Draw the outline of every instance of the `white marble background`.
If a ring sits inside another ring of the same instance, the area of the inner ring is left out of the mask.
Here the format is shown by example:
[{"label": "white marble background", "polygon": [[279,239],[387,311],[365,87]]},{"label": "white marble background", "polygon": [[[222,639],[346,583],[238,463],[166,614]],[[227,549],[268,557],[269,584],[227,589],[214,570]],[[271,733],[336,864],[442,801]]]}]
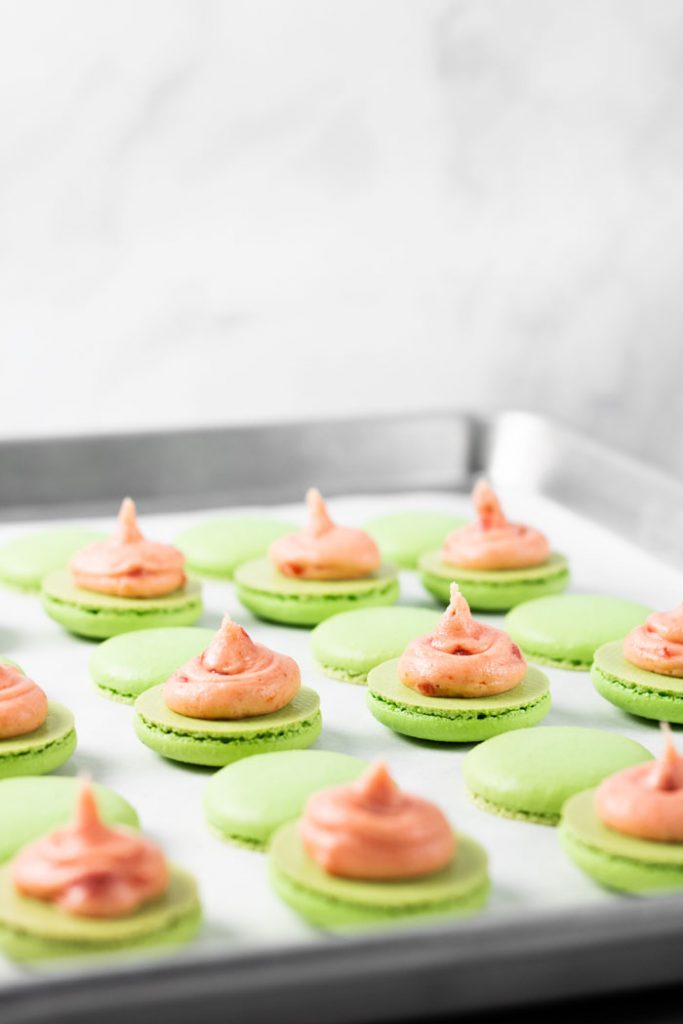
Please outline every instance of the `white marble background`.
[{"label": "white marble background", "polygon": [[3,347],[0,436],[285,418],[455,405],[472,409],[529,408],[552,413],[587,431],[683,473],[683,4],[675,0],[116,0],[0,0],[0,340]]}]

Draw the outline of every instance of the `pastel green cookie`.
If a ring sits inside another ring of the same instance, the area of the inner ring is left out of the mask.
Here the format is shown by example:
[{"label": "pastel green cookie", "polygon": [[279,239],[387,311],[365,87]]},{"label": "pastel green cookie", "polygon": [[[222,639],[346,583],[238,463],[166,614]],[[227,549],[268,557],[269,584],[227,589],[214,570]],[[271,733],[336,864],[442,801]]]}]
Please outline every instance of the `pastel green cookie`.
[{"label": "pastel green cookie", "polygon": [[82,528],[64,527],[27,533],[5,544],[0,547],[0,581],[12,587],[25,591],[36,592],[40,590],[42,580],[50,572],[66,567],[72,556],[79,550],[89,544],[104,539],[103,533]]},{"label": "pastel green cookie", "polygon": [[211,828],[224,839],[259,850],[265,849],[271,836],[280,826],[301,814],[308,799],[317,790],[354,781],[367,766],[366,762],[349,755],[321,750],[292,750],[256,755],[229,765],[214,774],[205,787],[203,801],[205,815]]},{"label": "pastel green cookie", "polygon": [[0,870],[0,949],[11,958],[18,960],[31,960],[136,949],[181,945],[194,937],[200,925],[201,913],[196,884],[188,873],[172,865],[169,888],[161,897],[141,907],[132,914],[116,918],[90,918],[66,913],[54,905],[18,894],[12,886],[9,866]]},{"label": "pastel green cookie", "polygon": [[275,890],[282,899],[303,917],[315,925],[334,931],[352,927],[394,924],[402,920],[408,923],[435,916],[459,916],[480,909],[488,899],[489,885],[486,853],[478,843],[463,834],[458,834],[456,855],[450,865],[436,873],[413,880],[371,881],[353,880],[329,875],[307,855],[299,836],[298,820],[284,825],[274,834],[269,851],[270,880]]},{"label": "pastel green cookie", "polygon": [[94,683],[105,696],[122,703],[133,703],[142,692],[165,681],[182,665],[205,650],[214,637],[215,631],[196,627],[169,627],[124,633],[111,638],[98,645],[90,659],[90,670]]},{"label": "pastel green cookie", "polygon": [[591,671],[591,677],[596,690],[606,699],[626,712],[645,718],[679,724],[683,723],[683,679],[664,675],[641,669],[627,661],[623,653],[623,641],[618,639],[597,649]]},{"label": "pastel green cookie", "polygon": [[547,825],[557,825],[564,802],[576,793],[598,784],[606,777],[622,769],[652,758],[651,753],[635,741],[614,733],[579,727],[544,727],[522,730],[494,737],[467,753],[462,766],[463,779],[474,802],[484,810],[506,817]]},{"label": "pastel green cookie", "polygon": [[164,757],[186,763],[219,767],[248,756],[271,751],[301,749],[310,746],[320,733],[322,724],[318,693],[303,686],[290,703],[283,708],[271,714],[248,719],[212,721],[187,717],[171,711],[164,703],[162,685],[150,689],[141,694],[135,702],[135,732],[141,741]]},{"label": "pastel green cookie", "polygon": [[182,588],[168,595],[154,598],[124,598],[90,591],[76,586],[65,569],[49,574],[43,581],[41,593],[43,608],[49,616],[76,635],[97,639],[104,639],[123,633],[150,628],[191,625],[199,619],[203,610],[200,583],[189,579]]},{"label": "pastel green cookie", "polygon": [[[79,779],[63,776],[26,776],[0,780],[0,862],[10,859],[21,848],[40,836],[68,823],[71,819],[80,783]],[[99,810],[104,822],[110,825],[124,825],[135,829],[139,826],[138,816],[132,806],[115,792],[97,784],[92,785]]]},{"label": "pastel green cookie", "polygon": [[596,813],[594,800],[595,789],[574,795],[564,806],[559,831],[561,845],[570,858],[588,875],[604,886],[629,893],[645,893],[678,889],[683,888],[683,844],[650,841],[626,835],[605,826]]},{"label": "pastel green cookie", "polygon": [[403,569],[415,569],[420,556],[430,550],[440,548],[449,533],[466,525],[467,519],[436,511],[413,510],[394,513],[374,518],[365,524],[364,528],[373,538],[379,546],[383,558]]},{"label": "pastel green cookie", "polygon": [[30,733],[6,739],[0,739],[0,779],[44,774],[52,771],[64,764],[75,751],[77,742],[73,714],[63,705],[54,701],[48,701],[48,716],[42,726]]},{"label": "pastel green cookie", "polygon": [[410,642],[418,636],[432,632],[439,621],[439,613],[428,609],[399,606],[384,608],[365,608],[341,613],[325,620],[312,631],[310,641],[313,656],[325,674],[344,681],[364,684],[367,680],[368,672],[383,662],[399,656]]},{"label": "pastel green cookie", "polygon": [[260,618],[289,625],[313,626],[338,613],[364,607],[393,605],[399,596],[399,585],[395,568],[384,564],[373,575],[361,579],[333,581],[303,580],[282,575],[268,558],[246,562],[237,568],[234,575],[236,593],[241,603]]},{"label": "pastel green cookie", "polygon": [[177,538],[175,544],[185,554],[189,570],[203,576],[221,579],[231,579],[237,566],[245,562],[266,555],[271,543],[278,538],[296,531],[301,528],[295,524],[264,518],[235,516],[202,522],[182,532]]},{"label": "pastel green cookie", "polygon": [[481,611],[506,611],[523,602],[561,592],[567,587],[569,580],[568,559],[557,553],[552,553],[547,561],[541,565],[525,569],[505,570],[470,570],[448,565],[442,560],[440,550],[434,550],[423,554],[418,563],[422,582],[426,590],[446,605],[450,601],[450,583],[456,581],[472,610]]},{"label": "pastel green cookie", "polygon": [[426,696],[403,685],[397,672],[398,658],[382,664],[369,673],[367,699],[369,708],[374,717],[397,733],[425,740],[454,743],[481,741],[506,731],[534,725],[543,719],[550,709],[549,683],[544,674],[530,666],[524,680],[511,690],[488,697],[474,698],[447,698]]},{"label": "pastel green cookie", "polygon": [[596,649],[606,642],[622,638],[650,613],[650,609],[637,603],[610,596],[570,594],[543,598],[526,603],[512,610],[505,618],[505,629],[527,656],[537,662],[561,668],[583,671],[590,669]]}]

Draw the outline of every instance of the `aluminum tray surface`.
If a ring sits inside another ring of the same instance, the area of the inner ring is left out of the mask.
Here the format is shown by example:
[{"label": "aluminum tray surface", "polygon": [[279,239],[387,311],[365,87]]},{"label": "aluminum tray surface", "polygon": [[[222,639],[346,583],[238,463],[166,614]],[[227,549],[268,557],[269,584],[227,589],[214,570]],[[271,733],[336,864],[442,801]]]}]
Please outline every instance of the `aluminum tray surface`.
[{"label": "aluminum tray surface", "polygon": [[[79,737],[78,752],[60,773],[86,773],[124,795],[138,808],[145,830],[162,844],[170,858],[193,872],[199,880],[206,919],[201,936],[178,962],[188,958],[198,966],[208,957],[251,953],[257,958],[276,947],[284,951],[327,941],[278,901],[268,886],[264,856],[220,842],[207,829],[201,810],[202,791],[210,773],[164,761],[137,741],[132,729],[132,708],[104,700],[92,687],[87,667],[93,644],[69,636],[42,613],[37,597],[0,589],[0,652],[12,657],[53,696],[74,709]],[[470,804],[463,790],[459,769],[467,748],[417,744],[398,737],[378,723],[366,709],[364,688],[327,679],[316,669],[308,649],[309,631],[273,626],[254,619],[236,600],[231,583],[205,582],[205,613],[200,625],[215,628],[226,610],[259,641],[292,655],[300,662],[304,682],[320,691],[325,728],[315,746],[368,758],[385,757],[403,787],[439,802],[456,826],[480,840],[490,853],[493,890],[489,908],[480,917],[453,926],[456,932],[478,934],[485,925],[527,924],[548,910],[561,911],[568,930],[583,908],[634,904],[598,888],[572,865],[560,851],[555,830],[490,816]],[[683,573],[548,499],[508,488],[501,494],[509,517],[537,524],[551,536],[554,547],[570,556],[573,591],[609,593],[661,608],[674,607],[683,595]],[[662,746],[656,726],[624,715],[597,695],[587,674],[545,669],[551,678],[553,707],[545,725],[585,725],[616,731],[637,739],[656,754]],[[439,493],[335,497],[330,508],[340,523],[357,524],[372,516],[407,508],[436,508],[468,515],[469,497]],[[35,990],[74,969],[65,964],[52,968],[18,967],[0,959],[0,1016],[4,1020],[35,1018],[3,1015],[3,993],[12,995],[12,1005],[19,1010],[25,985]],[[172,541],[181,528],[221,512],[216,510],[142,516],[143,531],[155,539]],[[414,574],[402,573],[402,603],[431,605]],[[302,519],[301,506],[284,505],[261,510],[264,514]],[[42,523],[0,525],[0,543]],[[425,1011],[451,1005],[425,993]],[[89,519],[88,524],[107,527],[112,520]],[[552,983],[546,978],[544,995],[553,995]],[[233,508],[225,514],[242,514],[246,510]],[[495,624],[500,617],[480,616]]]}]

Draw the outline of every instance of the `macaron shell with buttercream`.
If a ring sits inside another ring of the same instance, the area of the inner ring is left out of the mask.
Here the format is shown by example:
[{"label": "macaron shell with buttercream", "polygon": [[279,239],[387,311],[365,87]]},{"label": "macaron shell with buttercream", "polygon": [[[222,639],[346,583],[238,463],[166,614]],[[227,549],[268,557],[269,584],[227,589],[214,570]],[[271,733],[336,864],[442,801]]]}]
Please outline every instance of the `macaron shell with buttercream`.
[{"label": "macaron shell with buttercream", "polygon": [[177,714],[168,708],[163,697],[164,685],[148,689],[136,699],[134,726],[136,734],[145,745],[166,758],[190,764],[221,767],[248,756],[272,751],[302,749],[311,745],[320,734],[322,723],[317,692],[303,686],[290,703],[272,714],[237,720],[204,720]]},{"label": "macaron shell with buttercream", "polygon": [[90,639],[103,639],[140,629],[161,628],[169,626],[191,626],[201,617],[203,609],[200,584],[196,580],[188,579],[184,586],[171,594],[152,598],[124,598],[87,590],[74,584],[68,571],[62,570],[50,574],[42,581],[41,600],[46,613],[70,632]]},{"label": "macaron shell with buttercream", "polygon": [[569,572],[567,560],[563,555],[553,552],[545,563],[525,569],[493,570],[479,570],[458,568],[443,561],[441,551],[437,549],[426,553],[419,558],[418,565],[422,583],[426,590],[440,601],[448,603],[450,595],[450,584],[455,581],[473,611],[505,612],[526,601],[560,593],[565,590],[569,582]]},{"label": "macaron shell with buttercream", "polygon": [[45,576],[51,572],[66,567],[71,557],[79,550],[85,546],[103,539],[106,534],[82,528],[65,527],[27,533],[5,544],[0,547],[0,582],[17,589],[29,592],[38,592]]},{"label": "macaron shell with buttercream", "polygon": [[623,892],[638,894],[672,891],[683,888],[683,844],[658,842],[640,839],[623,834],[605,826],[599,818],[595,806],[595,790],[588,790],[575,795],[565,804],[559,829],[560,843],[567,854],[581,870],[603,886]]},{"label": "macaron shell with buttercream", "polygon": [[626,712],[640,717],[683,725],[683,679],[659,674],[640,668],[628,662],[623,653],[623,641],[619,640],[604,645],[596,651],[591,670],[591,678],[597,692],[608,701]]},{"label": "macaron shell with buttercream", "polygon": [[305,580],[286,576],[278,571],[267,557],[245,563],[237,568],[234,577],[236,594],[242,604],[260,618],[288,625],[314,626],[333,615],[358,608],[393,605],[399,597],[399,582],[394,566],[383,565],[368,577],[346,580]]},{"label": "macaron shell with buttercream", "polygon": [[479,742],[501,733],[536,725],[549,713],[551,704],[549,683],[545,675],[538,669],[530,666],[524,680],[511,690],[488,697],[472,698],[429,697],[403,685],[398,674],[398,658],[384,663],[371,671],[368,677],[367,704],[374,717],[395,732],[410,737],[444,743],[460,743]]},{"label": "macaron shell with buttercream", "polygon": [[48,713],[46,721],[38,729],[20,736],[0,740],[0,780],[20,776],[33,776],[48,773],[60,767],[70,758],[76,749],[77,740],[73,713],[63,705],[55,701],[48,701]]}]

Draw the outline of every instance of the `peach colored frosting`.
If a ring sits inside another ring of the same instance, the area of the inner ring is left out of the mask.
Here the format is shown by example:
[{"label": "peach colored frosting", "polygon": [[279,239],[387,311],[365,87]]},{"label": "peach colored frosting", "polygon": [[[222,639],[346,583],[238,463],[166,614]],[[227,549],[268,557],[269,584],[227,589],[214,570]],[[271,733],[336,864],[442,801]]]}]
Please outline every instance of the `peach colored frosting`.
[{"label": "peach colored frosting", "polygon": [[550,553],[548,541],[542,533],[532,527],[509,522],[503,513],[499,500],[489,485],[481,479],[475,486],[472,495],[477,521],[449,534],[442,547],[442,560],[447,564],[462,568],[480,570],[501,570],[533,567],[546,561]]},{"label": "peach colored frosting", "polygon": [[300,672],[297,663],[290,657],[253,642],[244,629],[235,623],[226,614],[218,632],[207,649],[175,672],[164,685],[164,700],[170,709],[180,714],[194,718],[234,720],[270,714],[287,705],[300,689]]},{"label": "peach colored frosting", "polygon": [[278,539],[270,546],[269,557],[284,575],[309,580],[337,580],[367,577],[379,567],[381,559],[378,547],[370,536],[363,530],[335,525],[329,516],[325,503],[319,491],[310,488],[306,497],[309,520],[307,527],[296,533]]},{"label": "peach colored frosting", "polygon": [[141,836],[121,829],[110,829],[101,820],[90,784],[84,783],[79,794],[75,817],[71,824],[50,833],[25,847],[12,862],[11,873],[13,885],[21,894],[53,904],[70,914],[87,917],[112,918],[130,914],[140,906],[160,896],[168,887],[169,873],[164,855],[155,844]]},{"label": "peach colored frosting", "polygon": [[651,614],[643,625],[636,627],[624,640],[624,655],[629,662],[643,669],[659,674],[683,678],[683,602],[671,612],[660,612]]},{"label": "peach colored frosting", "polygon": [[45,722],[48,714],[48,702],[44,691],[34,682],[13,666],[0,663],[0,740],[20,736],[35,731]]},{"label": "peach colored frosting", "polygon": [[437,871],[451,862],[455,853],[456,841],[449,823],[438,807],[432,803],[401,791],[392,779],[385,764],[378,761],[358,780],[350,785],[329,788],[318,792],[309,799],[299,826],[301,838],[308,855],[329,874],[349,878],[371,880],[386,880],[418,877]]},{"label": "peach colored frosting", "polygon": [[404,685],[428,696],[443,697],[479,697],[504,692],[517,686],[524,678],[527,672],[526,662],[518,646],[503,631],[474,620],[466,600],[454,582],[451,586],[451,601],[433,633],[419,637],[408,645],[398,662],[399,677]]},{"label": "peach colored frosting", "polygon": [[595,803],[598,816],[606,826],[622,833],[648,840],[667,842],[683,842],[683,760],[676,751],[668,725],[662,723],[666,736],[666,745],[660,761],[637,764],[612,775],[601,783],[596,792]]},{"label": "peach colored frosting", "polygon": [[165,595],[179,589],[185,582],[184,555],[173,546],[147,540],[140,531],[137,522],[135,504],[129,497],[121,503],[116,530],[106,540],[88,545],[73,556],[70,563],[72,577],[78,586],[91,591],[124,597],[141,598]]}]

